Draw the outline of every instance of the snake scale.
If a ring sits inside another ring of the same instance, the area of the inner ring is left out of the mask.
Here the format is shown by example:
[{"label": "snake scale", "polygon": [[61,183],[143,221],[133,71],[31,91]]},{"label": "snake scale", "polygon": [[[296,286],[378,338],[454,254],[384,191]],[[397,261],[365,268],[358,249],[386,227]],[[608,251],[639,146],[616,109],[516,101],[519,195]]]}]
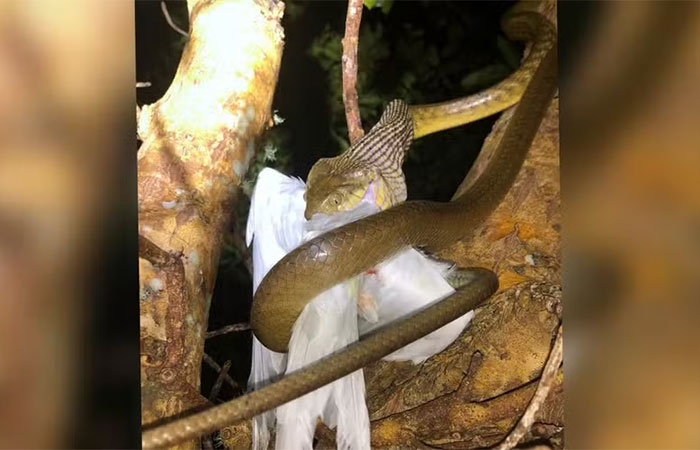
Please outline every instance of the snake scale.
[{"label": "snake scale", "polygon": [[[544,18],[535,12],[518,12],[504,17],[503,28],[510,38],[534,41],[530,52],[520,69],[504,81],[481,93],[450,102],[410,107],[406,116],[413,124],[398,124],[405,128],[410,125],[414,138],[481,118],[518,103],[494,154],[479,178],[461,195],[450,202],[408,201],[366,218],[343,226],[317,237],[291,252],[269,271],[256,293],[251,314],[251,324],[258,339],[272,350],[286,351],[293,324],[305,305],[317,295],[338,283],[361,273],[409,246],[418,247],[433,253],[471,235],[472,231],[489,216],[508,191],[517,175],[557,86],[557,48],[554,27]],[[206,410],[144,431],[142,438],[143,448],[163,447],[195,438],[276,407],[346,375],[430,333],[473,309],[495,292],[498,286],[497,275],[486,269],[468,268],[471,280],[450,296],[369,335],[340,351],[259,390]]]}]

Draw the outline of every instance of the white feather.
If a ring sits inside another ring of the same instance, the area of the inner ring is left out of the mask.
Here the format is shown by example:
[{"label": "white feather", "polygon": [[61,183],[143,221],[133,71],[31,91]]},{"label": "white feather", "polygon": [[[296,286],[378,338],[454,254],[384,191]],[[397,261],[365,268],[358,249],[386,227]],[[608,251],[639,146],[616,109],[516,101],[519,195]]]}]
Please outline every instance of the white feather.
[{"label": "white feather", "polygon": [[255,291],[265,275],[279,260],[302,242],[305,220],[303,215],[305,207],[304,195],[305,185],[301,180],[286,176],[270,168],[265,168],[259,173],[251,199],[251,203],[246,232],[246,241],[249,246],[254,240],[253,250],[253,264],[254,268],[253,285]]},{"label": "white feather", "polygon": [[[338,448],[357,449],[369,448],[369,422],[364,393],[365,389],[363,376],[360,370],[279,408],[277,412],[277,449],[311,449],[317,417],[321,417],[326,424],[332,428],[337,427]],[[358,340],[358,333],[356,303],[352,294],[354,280],[337,285],[316,297],[312,302],[307,305],[295,324],[289,346],[288,374]]]},{"label": "white feather", "polygon": [[[284,372],[286,365],[286,354],[274,352],[268,349],[259,342],[255,336],[253,337],[251,372],[249,378],[249,389],[258,389],[263,387],[280,377]],[[270,437],[270,431],[275,425],[275,409],[254,417],[253,421],[252,438],[252,446],[253,450],[264,450],[268,448]]]},{"label": "white feather", "polygon": [[[365,387],[362,370],[353,373],[277,409],[277,449],[311,449],[317,418],[321,418],[329,427],[337,429],[337,444],[339,449],[370,449],[370,438],[369,418],[365,400]],[[357,280],[353,279],[339,284],[315,297],[304,309],[294,325],[289,346],[287,373],[295,371],[358,340],[357,306]],[[351,211],[329,216],[317,214],[308,222],[304,239],[306,241],[324,232],[378,211],[378,207],[368,202]]]},{"label": "white feather", "polygon": [[[360,335],[364,334],[452,294],[454,290],[445,280],[451,269],[451,265],[435,261],[412,249],[408,249],[381,263],[376,269],[376,274],[364,274],[363,289],[376,299],[378,321],[374,322],[366,320],[360,321]],[[473,310],[461,317],[420,339],[394,352],[382,359],[389,360],[410,360],[417,364],[443,350],[453,342],[470,322],[473,316]]]},{"label": "white feather", "polygon": [[[294,326],[287,356],[270,351],[253,338],[253,360],[249,384],[253,388],[262,387],[282,374],[295,371],[356,341],[359,334],[370,331],[455,292],[444,279],[451,269],[450,265],[433,261],[415,250],[407,249],[379,265],[373,274],[364,274],[340,284],[319,295],[306,306]],[[264,169],[259,175],[252,198],[246,236],[248,244],[253,243],[254,291],[272,266],[285,255],[303,242],[330,229],[378,212],[379,208],[367,200],[351,211],[330,216],[316,215],[307,223],[304,219],[304,184],[300,180],[287,177],[271,169]],[[329,426],[337,429],[337,444],[340,449],[369,449],[369,420],[365,399],[365,389],[362,371],[358,371],[280,407],[276,411],[257,416],[254,421],[253,436],[253,450],[266,449],[269,441],[269,429],[277,423],[276,449],[311,449],[318,416]],[[418,363],[449,346],[474,316],[471,312],[442,328],[386,357],[390,360],[409,360]],[[358,295],[361,290],[364,300],[358,312]]]},{"label": "white feather", "polygon": [[[280,259],[301,242],[305,220],[303,216],[305,205],[303,198],[305,187],[301,180],[287,177],[272,169],[266,168],[259,173],[251,199],[251,203],[246,232],[247,245],[253,244],[253,290],[255,291],[266,274]],[[251,371],[249,378],[249,388],[258,389],[280,377],[285,372],[287,355],[269,350],[253,336],[253,345]],[[275,411],[270,411],[253,418],[253,450],[266,450],[270,439],[269,430],[275,426]]]}]

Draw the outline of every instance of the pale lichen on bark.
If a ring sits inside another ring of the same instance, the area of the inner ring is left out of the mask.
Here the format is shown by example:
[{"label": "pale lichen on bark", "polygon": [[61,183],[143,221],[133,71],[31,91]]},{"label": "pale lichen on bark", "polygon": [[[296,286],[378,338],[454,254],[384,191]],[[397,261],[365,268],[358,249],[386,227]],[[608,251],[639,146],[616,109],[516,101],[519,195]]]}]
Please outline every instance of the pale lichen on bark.
[{"label": "pale lichen on bark", "polygon": [[222,235],[235,203],[237,189],[255,152],[255,142],[270,120],[270,108],[278,74],[283,44],[283,32],[280,22],[284,6],[282,2],[220,0],[216,1],[190,0],[188,6],[190,17],[190,38],[184,50],[173,82],[163,97],[154,104],[144,106],[139,117],[138,132],[143,143],[138,153],[138,194],[140,242],[141,330],[142,422],[147,424],[206,405],[206,400],[199,394],[200,370],[209,306],[216,277]]}]

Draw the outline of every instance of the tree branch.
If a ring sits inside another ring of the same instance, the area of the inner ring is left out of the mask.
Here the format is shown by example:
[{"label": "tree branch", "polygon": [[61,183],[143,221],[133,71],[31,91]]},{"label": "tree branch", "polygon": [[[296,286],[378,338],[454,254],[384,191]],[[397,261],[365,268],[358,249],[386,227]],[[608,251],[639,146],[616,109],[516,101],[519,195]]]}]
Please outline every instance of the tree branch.
[{"label": "tree branch", "polygon": [[212,388],[209,397],[209,399],[213,404],[218,396],[218,395],[224,380],[227,375],[229,370],[231,366],[231,361],[229,360],[224,363],[224,364]]},{"label": "tree branch", "polygon": [[245,331],[250,329],[250,323],[239,323],[225,326],[217,330],[209,331],[205,334],[205,338],[207,339],[226,334],[233,332],[241,331]]},{"label": "tree branch", "polygon": [[167,8],[165,1],[161,1],[160,3],[162,12],[167,22],[173,30],[174,30],[185,37],[189,39],[189,37],[188,33],[183,30],[175,24],[170,15]]},{"label": "tree branch", "polygon": [[[283,32],[280,22],[284,5],[280,2],[243,2],[236,0],[188,0],[190,38],[185,46],[174,78],[165,95],[155,103],[142,106],[138,122],[138,134],[142,141],[138,154],[138,191],[141,299],[140,303],[141,393],[142,424],[148,426],[196,409],[201,400],[189,392],[199,392],[205,335],[211,298],[216,280],[223,235],[233,215],[237,189],[255,153],[255,143],[269,122],[271,103],[277,80],[283,44]],[[236,389],[241,389],[229,375],[223,378]]]},{"label": "tree branch", "polygon": [[220,378],[228,383],[233,389],[238,391],[242,391],[241,387],[238,384],[235,380],[228,375],[228,368],[225,373],[222,367],[211,357],[205,353],[203,355],[203,361],[218,373]]},{"label": "tree branch", "polygon": [[356,88],[358,64],[357,61],[358,37],[363,5],[363,0],[349,0],[346,18],[345,31],[345,35],[342,41],[343,51],[342,60],[342,78],[343,88],[342,92],[350,143],[351,145],[364,136],[359,109],[358,96]]}]

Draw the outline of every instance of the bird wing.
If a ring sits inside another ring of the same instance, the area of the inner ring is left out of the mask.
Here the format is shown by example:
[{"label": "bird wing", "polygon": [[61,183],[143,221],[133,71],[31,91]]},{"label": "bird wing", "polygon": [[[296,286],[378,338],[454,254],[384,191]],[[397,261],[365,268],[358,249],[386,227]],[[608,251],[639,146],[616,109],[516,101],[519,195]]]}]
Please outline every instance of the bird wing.
[{"label": "bird wing", "polygon": [[305,221],[303,214],[305,206],[304,196],[305,184],[297,178],[288,177],[273,169],[265,168],[259,173],[251,199],[251,203],[246,232],[246,244],[251,245],[254,241],[253,250],[253,263],[254,269],[253,280],[254,292],[271,267],[297,246],[302,242]]},{"label": "bird wing", "polygon": [[[273,169],[265,168],[259,173],[252,196],[246,231],[246,242],[249,246],[253,243],[253,291],[257,290],[260,283],[269,270],[290,251],[301,243],[305,219],[303,215],[305,204],[303,197],[305,186],[301,180],[285,176]],[[250,389],[257,389],[266,385],[278,378],[284,373],[286,366],[286,354],[271,351],[265,347],[253,336],[251,371],[248,384]],[[270,436],[269,431],[275,424],[275,411],[270,411],[253,418],[253,450],[267,449]]]},{"label": "bird wing", "polygon": [[[436,261],[411,248],[400,253],[380,264],[373,273],[363,275],[363,289],[376,300],[376,321],[360,320],[360,335],[364,334],[452,294],[454,290],[445,279],[452,269],[452,265]],[[417,364],[443,350],[453,342],[470,322],[474,313],[470,312],[420,339],[394,352],[383,359],[388,360],[410,360]]]},{"label": "bird wing", "polygon": [[[369,448],[369,419],[365,399],[364,379],[360,370],[278,408],[277,413],[277,438],[276,449],[311,449],[317,418],[321,417],[330,428],[337,428],[338,448],[358,449]],[[352,285],[357,281],[351,280],[335,286],[319,295],[307,305],[295,323],[289,345],[287,373],[293,372],[358,340],[357,308]]]},{"label": "bird wing", "polygon": [[[330,216],[316,215],[307,224],[303,216],[305,207],[303,182],[283,175],[275,170],[266,168],[259,175],[252,197],[246,233],[247,244],[253,244],[254,290],[259,286],[267,271],[285,255],[303,242],[325,231],[376,212],[378,208],[367,203],[349,212]],[[338,447],[344,449],[356,449],[369,448],[369,419],[364,395],[365,389],[361,370],[278,408],[275,412],[258,415],[253,421],[253,449],[266,449],[269,441],[269,429],[277,422],[276,449],[311,449],[317,417],[322,417],[325,423],[337,429]],[[270,351],[254,337],[253,342],[253,356],[249,386],[256,388],[262,387],[281,375],[305,366],[357,340],[358,336],[357,311],[357,280],[350,280],[334,287],[318,296],[306,306],[294,326],[287,355]]]},{"label": "bird wing", "polygon": [[[369,417],[365,399],[365,387],[362,370],[351,374],[278,408],[276,449],[311,449],[317,418],[321,418],[329,427],[337,429],[336,441],[339,449],[370,449],[370,432]],[[287,373],[295,371],[358,340],[357,304],[357,279],[350,279],[320,294],[308,303],[295,323],[289,345]],[[377,212],[380,208],[370,203],[362,203],[352,210],[328,216],[316,213],[307,224],[304,242],[326,231]]]}]

